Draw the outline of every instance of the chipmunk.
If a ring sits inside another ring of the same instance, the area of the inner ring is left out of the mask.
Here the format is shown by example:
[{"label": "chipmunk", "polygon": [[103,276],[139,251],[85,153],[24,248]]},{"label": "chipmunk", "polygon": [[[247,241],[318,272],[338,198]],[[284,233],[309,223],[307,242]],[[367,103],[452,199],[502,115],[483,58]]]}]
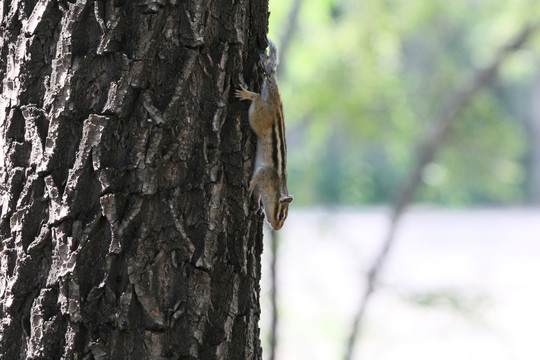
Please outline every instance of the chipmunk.
[{"label": "chipmunk", "polygon": [[282,105],[276,79],[276,70],[278,63],[276,46],[268,39],[269,53],[261,56],[261,62],[264,72],[264,77],[261,94],[249,91],[242,87],[234,93],[239,100],[252,100],[249,112],[249,122],[258,139],[255,167],[249,187],[250,196],[254,195],[255,211],[259,211],[261,200],[268,223],[275,230],[281,229],[287,217],[289,205],[294,197],[288,194],[286,164],[286,150],[285,129]]}]

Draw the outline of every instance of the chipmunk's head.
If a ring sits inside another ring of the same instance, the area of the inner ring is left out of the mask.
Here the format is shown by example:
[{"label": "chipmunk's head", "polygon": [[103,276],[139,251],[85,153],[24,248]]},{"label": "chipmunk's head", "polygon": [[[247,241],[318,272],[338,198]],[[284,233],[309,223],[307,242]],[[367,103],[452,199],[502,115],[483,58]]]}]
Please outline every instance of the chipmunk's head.
[{"label": "chipmunk's head", "polygon": [[293,199],[293,195],[278,195],[276,198],[268,199],[263,198],[263,205],[267,221],[274,230],[280,230],[288,216],[288,211],[289,205]]}]

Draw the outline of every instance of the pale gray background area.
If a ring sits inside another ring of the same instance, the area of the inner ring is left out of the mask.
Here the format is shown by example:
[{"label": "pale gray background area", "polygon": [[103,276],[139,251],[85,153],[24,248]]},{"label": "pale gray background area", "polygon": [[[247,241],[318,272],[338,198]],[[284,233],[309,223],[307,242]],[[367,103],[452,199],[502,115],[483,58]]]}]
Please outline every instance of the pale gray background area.
[{"label": "pale gray background area", "polygon": [[[536,360],[540,358],[540,227],[540,208],[456,210],[416,207],[404,217],[377,291],[370,300],[354,359],[401,360],[485,360]],[[365,279],[363,275],[379,249],[387,223],[385,210],[376,208],[360,210],[338,208],[331,210],[291,210],[287,223],[281,232],[278,282],[280,319],[277,360],[311,359],[316,360],[342,359],[353,316],[356,312]],[[265,244],[263,271],[262,304],[262,329],[263,341],[268,333],[270,306],[268,298],[269,280],[268,258],[271,245]]]}]

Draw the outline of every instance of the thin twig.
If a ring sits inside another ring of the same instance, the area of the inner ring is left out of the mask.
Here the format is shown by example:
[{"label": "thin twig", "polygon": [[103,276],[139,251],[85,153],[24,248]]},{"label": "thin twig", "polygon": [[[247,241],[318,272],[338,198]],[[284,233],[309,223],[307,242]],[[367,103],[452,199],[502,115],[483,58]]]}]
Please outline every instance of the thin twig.
[{"label": "thin twig", "polygon": [[278,288],[277,285],[277,268],[278,248],[277,244],[278,238],[277,233],[273,230],[270,231],[271,251],[271,306],[272,310],[270,342],[270,360],[275,360],[275,356],[277,344],[277,328],[279,317],[278,318],[277,299]]},{"label": "thin twig", "polygon": [[354,350],[356,338],[369,300],[375,289],[379,275],[394,241],[398,223],[413,197],[416,190],[421,182],[421,177],[426,165],[432,161],[442,143],[449,133],[452,124],[459,114],[466,106],[478,91],[487,86],[496,76],[501,65],[510,54],[522,47],[525,42],[539,27],[540,23],[536,23],[527,25],[518,36],[499,52],[490,66],[477,72],[470,82],[466,82],[459,91],[446,102],[436,119],[431,129],[426,135],[420,149],[416,165],[399,192],[391,211],[389,227],[381,250],[368,273],[366,289],[361,300],[359,309],[354,319],[352,328],[347,345],[345,359],[351,360]]},{"label": "thin twig", "polygon": [[292,7],[290,11],[287,23],[284,31],[281,36],[279,46],[279,61],[282,65],[278,68],[277,73],[278,77],[282,77],[285,73],[284,61],[287,57],[288,52],[293,37],[297,29],[300,10],[303,0],[294,0]]}]

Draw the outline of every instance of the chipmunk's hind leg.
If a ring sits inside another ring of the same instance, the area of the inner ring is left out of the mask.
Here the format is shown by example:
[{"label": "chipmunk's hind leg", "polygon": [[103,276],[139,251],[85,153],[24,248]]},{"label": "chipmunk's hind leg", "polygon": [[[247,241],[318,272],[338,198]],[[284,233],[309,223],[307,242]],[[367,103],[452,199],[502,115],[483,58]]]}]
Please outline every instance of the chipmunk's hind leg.
[{"label": "chipmunk's hind leg", "polygon": [[243,100],[250,100],[252,101],[260,97],[260,95],[254,92],[249,91],[243,87],[241,85],[241,89],[235,91],[235,95],[238,99]]}]

